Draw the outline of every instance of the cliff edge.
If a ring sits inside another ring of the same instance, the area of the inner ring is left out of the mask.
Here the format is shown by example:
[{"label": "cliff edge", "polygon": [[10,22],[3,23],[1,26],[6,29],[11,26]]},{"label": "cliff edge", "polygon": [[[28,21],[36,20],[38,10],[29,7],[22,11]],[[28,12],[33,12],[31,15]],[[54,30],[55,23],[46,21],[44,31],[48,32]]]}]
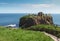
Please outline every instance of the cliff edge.
[{"label": "cliff edge", "polygon": [[36,14],[31,14],[21,17],[19,21],[19,27],[29,27],[35,25],[43,24],[52,25],[53,23],[53,19],[51,15],[49,14],[44,14],[43,12],[39,12],[36,16]]}]

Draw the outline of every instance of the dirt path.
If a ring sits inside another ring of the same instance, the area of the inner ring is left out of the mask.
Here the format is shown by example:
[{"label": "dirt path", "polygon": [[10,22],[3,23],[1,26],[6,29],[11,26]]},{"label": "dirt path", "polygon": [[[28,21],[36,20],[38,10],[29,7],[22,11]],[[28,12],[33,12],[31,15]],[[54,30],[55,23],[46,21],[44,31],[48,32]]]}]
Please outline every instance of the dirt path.
[{"label": "dirt path", "polygon": [[58,40],[60,41],[60,37]]},{"label": "dirt path", "polygon": [[60,41],[60,38],[57,38],[56,36],[49,34],[45,32],[43,32],[44,34],[50,37],[55,41]]}]

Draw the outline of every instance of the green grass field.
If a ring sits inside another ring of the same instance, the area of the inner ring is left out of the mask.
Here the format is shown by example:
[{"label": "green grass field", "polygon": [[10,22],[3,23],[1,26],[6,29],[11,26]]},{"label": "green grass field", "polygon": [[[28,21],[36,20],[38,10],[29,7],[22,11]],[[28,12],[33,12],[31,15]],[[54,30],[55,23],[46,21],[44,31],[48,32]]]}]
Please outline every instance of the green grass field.
[{"label": "green grass field", "polygon": [[16,29],[8,28],[0,27],[0,41],[54,41],[49,37],[47,36],[43,33],[39,31],[35,31],[25,30],[18,28],[20,29]]}]

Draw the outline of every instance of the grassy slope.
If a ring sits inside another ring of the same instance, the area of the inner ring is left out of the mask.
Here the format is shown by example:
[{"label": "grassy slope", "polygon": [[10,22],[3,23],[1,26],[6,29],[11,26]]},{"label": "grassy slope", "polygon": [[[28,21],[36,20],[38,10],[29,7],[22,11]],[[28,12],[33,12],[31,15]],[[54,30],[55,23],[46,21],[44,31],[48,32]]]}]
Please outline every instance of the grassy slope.
[{"label": "grassy slope", "polygon": [[42,28],[51,29],[55,30],[60,31],[60,27],[51,25],[46,25],[40,24],[42,25],[31,26],[33,28]]},{"label": "grassy slope", "polygon": [[41,31],[39,30],[44,31],[51,34],[56,36],[60,38],[60,27],[51,25],[45,25],[41,24],[41,25],[32,26],[29,28],[27,29],[29,29],[32,30],[30,29]]},{"label": "grassy slope", "polygon": [[19,29],[13,29],[0,27],[0,41],[53,41],[51,38],[43,34],[42,32],[36,31],[25,30]]}]

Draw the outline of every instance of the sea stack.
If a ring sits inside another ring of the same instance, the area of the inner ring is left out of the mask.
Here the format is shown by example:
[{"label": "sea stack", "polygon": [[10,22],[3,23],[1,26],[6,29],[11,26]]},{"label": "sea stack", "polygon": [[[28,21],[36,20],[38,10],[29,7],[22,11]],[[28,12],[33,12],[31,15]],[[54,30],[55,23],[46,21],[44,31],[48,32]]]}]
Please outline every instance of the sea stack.
[{"label": "sea stack", "polygon": [[48,14],[44,14],[43,12],[39,12],[37,15],[33,14],[31,14],[21,17],[19,23],[19,27],[29,27],[35,25],[44,24],[49,25],[53,25],[53,20],[52,16]]}]

